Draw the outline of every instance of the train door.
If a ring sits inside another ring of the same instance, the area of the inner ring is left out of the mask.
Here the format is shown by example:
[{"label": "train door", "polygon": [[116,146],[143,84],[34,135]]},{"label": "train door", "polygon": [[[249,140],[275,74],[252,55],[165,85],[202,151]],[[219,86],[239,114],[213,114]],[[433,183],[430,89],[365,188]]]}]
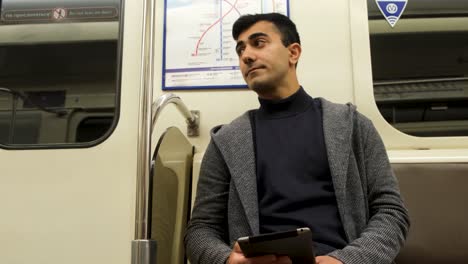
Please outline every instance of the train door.
[{"label": "train door", "polygon": [[2,213],[0,220],[0,262],[10,264],[33,263],[130,263],[130,241],[134,238],[136,174],[141,70],[142,59],[141,52],[143,5],[141,1],[101,0],[95,1],[24,1],[2,0],[1,5],[0,38],[0,205]]}]

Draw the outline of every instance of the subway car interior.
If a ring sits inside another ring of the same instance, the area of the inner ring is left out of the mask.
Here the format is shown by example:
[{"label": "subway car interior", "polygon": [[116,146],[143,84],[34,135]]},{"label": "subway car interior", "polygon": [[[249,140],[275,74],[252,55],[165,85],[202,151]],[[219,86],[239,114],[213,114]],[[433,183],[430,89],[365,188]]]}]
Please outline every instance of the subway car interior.
[{"label": "subway car interior", "polygon": [[[227,123],[246,111],[258,107],[258,99],[243,82],[237,83],[238,68],[231,33],[232,22],[242,14],[250,12],[283,12],[297,24],[304,51],[298,66],[298,75],[305,90],[313,96],[341,103],[352,102],[361,113],[370,118],[381,135],[411,219],[411,227],[404,246],[395,260],[397,264],[468,263],[468,210],[464,209],[468,201],[466,189],[468,185],[468,0],[406,1],[402,15],[389,23],[376,0],[306,1],[272,0],[203,1],[199,0],[98,0],[36,1],[0,0],[0,210],[0,264],[39,263],[140,263],[177,264],[188,263],[184,247],[184,232],[192,210],[202,160],[214,126]],[[207,68],[222,66],[205,74],[202,70]],[[195,66],[198,70],[184,71]]]}]

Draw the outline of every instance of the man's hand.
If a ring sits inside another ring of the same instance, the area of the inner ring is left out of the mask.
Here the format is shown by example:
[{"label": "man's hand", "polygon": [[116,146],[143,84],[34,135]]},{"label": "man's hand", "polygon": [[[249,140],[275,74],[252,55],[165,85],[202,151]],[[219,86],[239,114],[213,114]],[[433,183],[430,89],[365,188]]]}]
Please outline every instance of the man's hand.
[{"label": "man's hand", "polygon": [[249,258],[246,258],[243,254],[241,249],[237,242],[236,242],[232,251],[226,263],[229,264],[268,264],[292,264],[291,260],[288,256],[283,256],[267,255]]},{"label": "man's hand", "polygon": [[315,260],[316,260],[316,264],[342,264],[344,263],[335,258],[327,256],[317,256]]}]

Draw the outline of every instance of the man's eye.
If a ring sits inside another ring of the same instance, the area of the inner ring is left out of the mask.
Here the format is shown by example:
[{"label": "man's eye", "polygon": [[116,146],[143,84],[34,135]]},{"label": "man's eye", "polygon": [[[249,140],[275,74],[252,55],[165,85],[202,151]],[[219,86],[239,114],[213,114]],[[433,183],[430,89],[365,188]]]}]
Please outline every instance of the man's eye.
[{"label": "man's eye", "polygon": [[257,39],[257,41],[256,39],[254,43],[256,47],[261,46],[266,42],[262,39]]}]

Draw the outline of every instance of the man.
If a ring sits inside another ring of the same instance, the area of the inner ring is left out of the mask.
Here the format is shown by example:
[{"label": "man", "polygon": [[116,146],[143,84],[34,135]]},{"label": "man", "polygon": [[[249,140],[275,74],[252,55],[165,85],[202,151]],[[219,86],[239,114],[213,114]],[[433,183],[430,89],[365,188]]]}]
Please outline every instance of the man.
[{"label": "man", "polygon": [[299,84],[296,74],[296,67],[301,54],[300,39],[294,24],[288,17],[274,13],[242,16],[233,26],[233,37],[237,42],[236,49],[242,74],[250,89],[258,93],[260,108],[246,113],[227,125],[213,128],[212,139],[206,151],[201,168],[195,204],[185,239],[187,254],[191,263],[292,263],[287,256],[262,256],[248,259],[244,256],[236,241],[239,237],[306,227],[312,229],[317,264],[392,263],[404,241],[409,227],[409,218],[400,196],[398,184],[392,172],[383,143],[371,121],[356,111],[354,106],[334,104],[324,99],[310,97]]}]

